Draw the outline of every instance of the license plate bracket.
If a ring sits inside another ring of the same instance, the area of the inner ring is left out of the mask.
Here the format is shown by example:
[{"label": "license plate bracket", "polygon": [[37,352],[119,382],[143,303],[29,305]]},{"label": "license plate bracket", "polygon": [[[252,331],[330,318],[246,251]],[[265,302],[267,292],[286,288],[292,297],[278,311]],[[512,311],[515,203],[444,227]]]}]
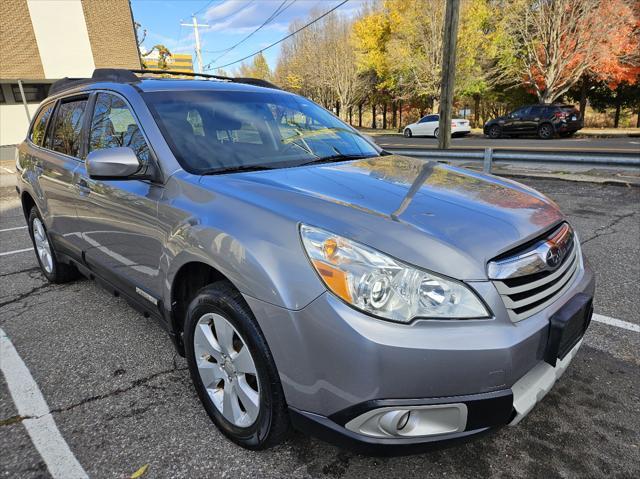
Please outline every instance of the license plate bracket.
[{"label": "license plate bracket", "polygon": [[556,363],[558,359],[563,359],[582,337],[590,322],[593,311],[592,304],[593,300],[592,296],[582,293],[575,295],[575,296],[554,314],[550,317],[549,333],[544,360],[551,365],[555,367]]}]

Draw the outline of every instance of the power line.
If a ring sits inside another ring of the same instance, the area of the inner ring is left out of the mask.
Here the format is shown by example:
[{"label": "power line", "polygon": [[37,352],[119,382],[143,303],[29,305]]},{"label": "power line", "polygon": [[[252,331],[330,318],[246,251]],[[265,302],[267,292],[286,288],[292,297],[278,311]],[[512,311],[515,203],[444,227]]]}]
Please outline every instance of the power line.
[{"label": "power line", "polygon": [[242,39],[227,49],[220,55],[211,61],[210,63],[213,63],[225,56],[231,51],[241,44],[243,43],[273,20],[282,13],[293,4],[296,0],[292,0],[287,6],[283,8],[283,7],[287,2],[289,0],[283,0],[277,8],[263,23],[250,33]]},{"label": "power line", "polygon": [[211,0],[203,7],[199,9],[199,10],[192,14],[192,16],[195,16],[202,12],[204,10],[208,8],[215,0]]},{"label": "power line", "polygon": [[331,9],[307,24],[303,26],[291,33],[277,41],[253,53],[233,62],[226,64],[218,66],[211,66],[212,61],[203,68],[204,71],[209,70],[216,68],[218,69],[227,67],[236,64],[263,52],[284,41],[317,22],[337,9],[349,1],[350,0],[343,0],[343,1]]},{"label": "power line", "polygon": [[[257,0],[250,0],[249,2],[240,6],[240,8],[225,16],[220,18],[210,19],[210,21],[217,23],[224,21],[232,17],[244,9],[247,8]],[[202,51],[208,53],[218,53],[225,52],[229,49],[227,48],[223,49],[217,50],[207,50],[203,49]]]}]

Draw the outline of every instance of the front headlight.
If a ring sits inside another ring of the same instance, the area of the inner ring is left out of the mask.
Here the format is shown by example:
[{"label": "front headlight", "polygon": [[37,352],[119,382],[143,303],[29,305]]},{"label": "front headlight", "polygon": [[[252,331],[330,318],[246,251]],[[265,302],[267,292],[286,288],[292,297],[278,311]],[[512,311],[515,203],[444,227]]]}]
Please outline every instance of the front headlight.
[{"label": "front headlight", "polygon": [[313,266],[329,290],[348,303],[365,312],[390,320],[407,323],[416,318],[456,319],[489,318],[489,313],[483,304],[471,290],[462,283],[410,266],[371,248],[316,227],[301,225],[300,230],[303,244]]}]

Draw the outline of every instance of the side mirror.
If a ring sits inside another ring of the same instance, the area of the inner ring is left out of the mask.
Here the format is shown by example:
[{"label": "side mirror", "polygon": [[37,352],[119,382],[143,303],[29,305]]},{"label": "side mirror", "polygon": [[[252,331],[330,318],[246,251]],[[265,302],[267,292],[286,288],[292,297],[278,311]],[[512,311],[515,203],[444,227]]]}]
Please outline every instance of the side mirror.
[{"label": "side mirror", "polygon": [[141,164],[134,151],[129,147],[116,147],[96,150],[92,151],[86,158],[86,169],[90,178],[98,180],[122,180],[129,179],[141,169]]}]

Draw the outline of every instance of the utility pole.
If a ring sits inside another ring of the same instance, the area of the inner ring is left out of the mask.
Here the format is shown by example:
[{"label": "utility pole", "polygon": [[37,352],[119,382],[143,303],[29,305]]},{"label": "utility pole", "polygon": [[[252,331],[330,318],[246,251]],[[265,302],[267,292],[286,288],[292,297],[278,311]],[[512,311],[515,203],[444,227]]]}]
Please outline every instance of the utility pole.
[{"label": "utility pole", "polygon": [[207,27],[210,25],[204,24],[200,24],[198,23],[195,15],[192,15],[192,23],[181,23],[180,26],[186,26],[193,27],[194,31],[195,41],[195,47],[197,62],[197,73],[202,73],[203,62],[202,60],[200,42],[199,32],[198,27]]},{"label": "utility pole", "polygon": [[451,128],[453,96],[455,80],[456,46],[459,20],[460,0],[447,0],[446,5],[443,34],[443,57],[439,114],[439,124],[438,149],[446,149],[450,148],[451,142]]}]

